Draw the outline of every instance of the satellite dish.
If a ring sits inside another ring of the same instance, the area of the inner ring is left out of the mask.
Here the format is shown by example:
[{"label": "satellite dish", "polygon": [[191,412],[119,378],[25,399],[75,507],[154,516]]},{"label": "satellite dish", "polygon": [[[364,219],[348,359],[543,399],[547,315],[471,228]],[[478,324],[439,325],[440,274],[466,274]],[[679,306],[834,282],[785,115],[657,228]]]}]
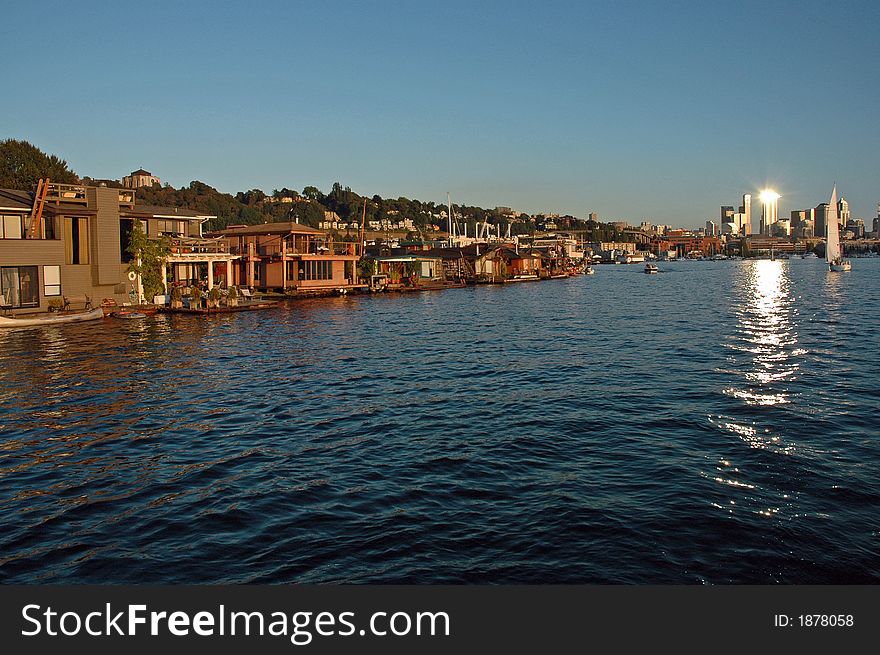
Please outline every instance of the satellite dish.
[{"label": "satellite dish", "polygon": [[131,281],[135,281],[137,277],[137,275],[134,271],[130,271],[128,274],[128,279]]}]

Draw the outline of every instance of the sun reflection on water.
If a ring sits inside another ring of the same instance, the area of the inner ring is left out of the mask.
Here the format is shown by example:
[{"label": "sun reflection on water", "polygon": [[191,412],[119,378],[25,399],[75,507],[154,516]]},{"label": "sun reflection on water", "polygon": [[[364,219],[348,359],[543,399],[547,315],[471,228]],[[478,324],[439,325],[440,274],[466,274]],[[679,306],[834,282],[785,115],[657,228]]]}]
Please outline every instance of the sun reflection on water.
[{"label": "sun reflection on water", "polygon": [[733,350],[746,354],[749,361],[748,369],[739,372],[748,384],[743,388],[732,387],[725,390],[727,394],[740,399],[750,405],[776,405],[790,402],[788,389],[779,385],[797,375],[799,367],[798,360],[792,356],[796,354],[797,335],[792,322],[793,302],[787,265],[781,261],[760,260],[750,263],[738,292],[736,311],[738,322],[731,346]]},{"label": "sun reflection on water", "polygon": [[[750,448],[786,455],[795,455],[796,445],[782,435],[772,422],[771,412],[792,402],[791,387],[798,377],[804,350],[797,347],[798,337],[793,318],[796,311],[787,262],[766,260],[744,262],[733,292],[735,324],[722,340],[729,353],[724,372],[733,380],[722,392],[736,402],[730,415],[709,416],[709,421],[715,428],[734,436]],[[727,475],[713,476],[718,483],[730,487],[748,487],[750,483]]]}]

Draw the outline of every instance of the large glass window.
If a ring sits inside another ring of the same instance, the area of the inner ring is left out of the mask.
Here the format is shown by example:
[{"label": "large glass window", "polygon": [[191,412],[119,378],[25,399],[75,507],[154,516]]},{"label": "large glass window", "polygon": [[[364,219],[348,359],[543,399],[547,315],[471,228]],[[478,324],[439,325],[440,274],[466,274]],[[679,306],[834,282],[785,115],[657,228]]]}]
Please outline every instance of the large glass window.
[{"label": "large glass window", "polygon": [[22,239],[24,235],[24,216],[20,215],[2,215],[0,218],[0,238],[9,239]]},{"label": "large glass window", "polygon": [[128,263],[132,261],[133,257],[129,251],[129,247],[131,242],[131,236],[134,224],[133,220],[125,219],[120,219],[120,239],[121,261],[124,263]]},{"label": "large glass window", "polygon": [[22,266],[18,267],[0,267],[0,295],[3,305],[15,308],[30,307],[35,307],[39,305],[39,289],[38,270],[37,266]]},{"label": "large glass window", "polygon": [[177,236],[186,236],[186,225],[184,221],[170,220],[156,220],[157,231],[157,235],[164,235],[162,234]]},{"label": "large glass window", "polygon": [[332,279],[332,261],[306,261],[302,270],[304,280],[327,280]]},{"label": "large glass window", "polygon": [[89,241],[88,218],[77,218],[65,217],[64,222],[64,229],[65,255],[67,264],[89,264]]}]

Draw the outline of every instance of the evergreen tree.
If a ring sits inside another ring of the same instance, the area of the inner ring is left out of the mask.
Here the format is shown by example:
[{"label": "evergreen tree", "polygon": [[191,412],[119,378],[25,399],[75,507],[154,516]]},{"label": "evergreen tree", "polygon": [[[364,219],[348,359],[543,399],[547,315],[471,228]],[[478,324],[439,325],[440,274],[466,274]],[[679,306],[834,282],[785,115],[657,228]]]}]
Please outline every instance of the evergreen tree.
[{"label": "evergreen tree", "polygon": [[77,175],[68,168],[67,162],[53,155],[48,155],[35,146],[23,140],[8,139],[0,142],[0,188],[9,188],[30,191],[35,189],[40,178],[48,178],[53,182],[74,184],[80,181]]}]

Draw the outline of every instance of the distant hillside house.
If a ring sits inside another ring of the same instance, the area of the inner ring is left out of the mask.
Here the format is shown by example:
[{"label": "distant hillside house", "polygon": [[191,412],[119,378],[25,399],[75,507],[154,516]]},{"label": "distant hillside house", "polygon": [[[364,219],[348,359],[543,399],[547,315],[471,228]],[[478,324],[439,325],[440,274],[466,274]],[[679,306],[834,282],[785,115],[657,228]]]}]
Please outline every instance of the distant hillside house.
[{"label": "distant hillside house", "polygon": [[143,169],[139,169],[131,173],[130,175],[123,177],[122,181],[123,187],[130,188],[150,187],[154,184],[160,184],[160,178],[154,176],[149,172]]}]

